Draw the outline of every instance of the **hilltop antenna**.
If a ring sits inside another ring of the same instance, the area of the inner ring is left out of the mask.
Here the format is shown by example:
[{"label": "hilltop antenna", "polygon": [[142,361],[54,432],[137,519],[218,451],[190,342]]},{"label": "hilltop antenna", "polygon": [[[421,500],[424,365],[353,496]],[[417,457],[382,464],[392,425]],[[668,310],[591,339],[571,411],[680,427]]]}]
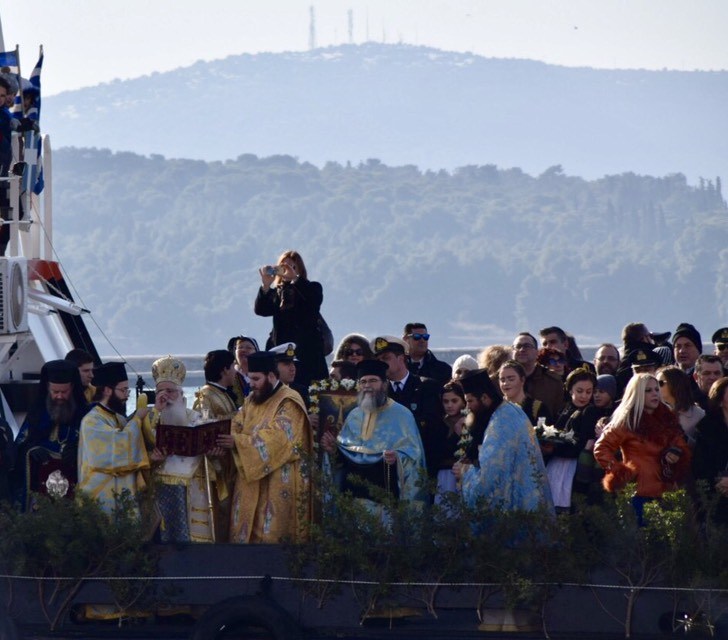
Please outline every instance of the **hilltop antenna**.
[{"label": "hilltop antenna", "polygon": [[347,14],[348,16],[348,40],[349,44],[353,44],[353,33],[354,25],[353,10],[349,9]]},{"label": "hilltop antenna", "polygon": [[316,35],[315,14],[315,10],[312,4],[309,9],[310,11],[309,39],[309,50],[312,50],[316,48]]}]

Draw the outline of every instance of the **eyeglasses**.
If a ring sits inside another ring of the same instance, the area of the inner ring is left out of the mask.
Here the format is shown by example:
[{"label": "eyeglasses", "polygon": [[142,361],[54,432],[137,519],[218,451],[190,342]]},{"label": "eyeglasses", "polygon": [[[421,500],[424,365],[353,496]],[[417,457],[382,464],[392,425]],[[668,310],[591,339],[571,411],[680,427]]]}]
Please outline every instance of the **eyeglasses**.
[{"label": "eyeglasses", "polygon": [[412,333],[408,335],[413,339],[419,341],[419,340],[423,340],[428,341],[430,337],[430,333]]},{"label": "eyeglasses", "polygon": [[728,349],[728,343],[715,343],[715,346],[718,351],[723,351],[727,349]]},{"label": "eyeglasses", "polygon": [[345,350],[344,354],[346,357],[355,356],[360,356],[364,355],[364,353],[362,349],[358,348],[350,348]]},{"label": "eyeglasses", "polygon": [[552,358],[548,360],[549,364],[553,366],[560,365],[565,365],[567,360],[563,359],[554,359]]},{"label": "eyeglasses", "polygon": [[115,387],[113,390],[125,395],[129,395],[131,391],[130,386],[129,388],[128,386],[123,388]]}]

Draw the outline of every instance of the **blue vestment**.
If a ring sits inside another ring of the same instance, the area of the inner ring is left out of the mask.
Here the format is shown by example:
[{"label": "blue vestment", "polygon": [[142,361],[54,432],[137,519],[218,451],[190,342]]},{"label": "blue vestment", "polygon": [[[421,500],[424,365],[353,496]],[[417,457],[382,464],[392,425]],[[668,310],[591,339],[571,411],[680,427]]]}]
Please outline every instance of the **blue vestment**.
[{"label": "blue vestment", "polygon": [[532,511],[545,507],[553,512],[553,504],[541,452],[538,446],[532,425],[521,407],[504,400],[495,410],[488,423],[479,455],[480,468],[471,467],[462,475],[462,494],[467,505],[474,506],[479,499],[485,499],[493,509]]},{"label": "blue vestment", "polygon": [[423,490],[418,484],[421,473],[425,471],[424,451],[419,431],[412,412],[405,407],[388,399],[384,406],[372,412],[365,412],[359,407],[354,408],[348,415],[337,440],[339,448],[343,455],[358,464],[372,464],[382,462],[384,451],[396,451],[397,461],[400,498],[406,500],[423,499]]}]

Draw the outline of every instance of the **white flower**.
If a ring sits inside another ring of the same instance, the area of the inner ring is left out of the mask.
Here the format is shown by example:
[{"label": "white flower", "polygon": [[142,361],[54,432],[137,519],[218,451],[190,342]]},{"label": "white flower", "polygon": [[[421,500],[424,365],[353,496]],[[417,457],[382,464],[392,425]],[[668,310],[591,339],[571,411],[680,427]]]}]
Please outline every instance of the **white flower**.
[{"label": "white flower", "polygon": [[349,391],[353,389],[356,385],[356,381],[352,379],[345,378],[341,380],[340,385],[347,391]]},{"label": "white flower", "polygon": [[556,439],[560,438],[560,431],[553,425],[548,425],[544,424],[543,426],[542,437],[547,438],[556,438]]}]

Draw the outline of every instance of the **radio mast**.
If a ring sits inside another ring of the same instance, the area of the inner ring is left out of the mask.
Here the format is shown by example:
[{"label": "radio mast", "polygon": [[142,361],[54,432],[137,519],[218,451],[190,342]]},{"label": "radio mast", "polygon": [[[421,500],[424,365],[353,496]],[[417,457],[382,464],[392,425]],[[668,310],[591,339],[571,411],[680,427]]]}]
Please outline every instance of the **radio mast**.
[{"label": "radio mast", "polygon": [[316,37],[315,14],[315,10],[313,5],[311,5],[309,10],[310,10],[309,40],[309,50],[312,50],[316,48]]}]

